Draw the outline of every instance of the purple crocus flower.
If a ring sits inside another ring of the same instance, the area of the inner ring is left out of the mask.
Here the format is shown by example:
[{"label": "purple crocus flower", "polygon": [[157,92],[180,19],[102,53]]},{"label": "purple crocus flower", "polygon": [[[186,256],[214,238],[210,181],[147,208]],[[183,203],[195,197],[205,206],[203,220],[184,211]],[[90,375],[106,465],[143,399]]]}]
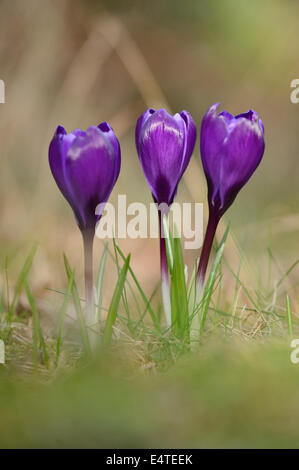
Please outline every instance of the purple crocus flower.
[{"label": "purple crocus flower", "polygon": [[246,184],[258,166],[263,156],[265,145],[263,124],[257,113],[253,110],[234,116],[226,111],[216,114],[219,104],[217,103],[209,108],[202,121],[200,140],[200,146],[202,162],[208,185],[209,220],[198,269],[198,281],[202,287],[215,232],[219,221],[224,212],[231,206],[241,188]]},{"label": "purple crocus flower", "polygon": [[172,116],[164,109],[157,110],[149,109],[139,117],[136,127],[136,147],[145,177],[150,188],[154,199],[158,204],[165,203],[170,206],[176,195],[178,183],[187,167],[196,142],[196,126],[191,116],[187,111],[183,111]]},{"label": "purple crocus flower", "polygon": [[84,243],[85,263],[85,279],[88,322],[93,321],[93,305],[92,250],[96,224],[102,215],[102,211],[96,214],[97,205],[106,203],[119,175],[121,159],[119,143],[111,127],[106,121],[97,126],[91,126],[85,131],[77,129],[68,134],[62,126],[58,126],[49,147],[49,163],[54,178],[60,190],[72,208],[78,225],[82,233]]},{"label": "purple crocus flower", "polygon": [[108,123],[104,122],[97,127],[91,125],[86,132],[78,129],[68,134],[62,126],[58,126],[49,147],[49,160],[51,171],[60,190],[73,209],[79,227],[81,231],[91,230],[93,232],[101,214],[95,214],[95,210],[98,204],[106,203],[118,177],[120,169],[120,147],[117,138]]},{"label": "purple crocus flower", "polygon": [[171,320],[168,271],[165,242],[163,235],[162,224],[162,219],[163,215],[168,215],[169,209],[176,195],[179,182],[189,163],[194,147],[196,139],[196,126],[191,116],[187,111],[183,111],[172,116],[164,109],[156,110],[152,109],[148,109],[139,117],[136,127],[136,147],[145,177],[152,193],[154,201],[158,204],[160,227],[160,247],[162,292],[164,308],[167,322],[170,326]]}]

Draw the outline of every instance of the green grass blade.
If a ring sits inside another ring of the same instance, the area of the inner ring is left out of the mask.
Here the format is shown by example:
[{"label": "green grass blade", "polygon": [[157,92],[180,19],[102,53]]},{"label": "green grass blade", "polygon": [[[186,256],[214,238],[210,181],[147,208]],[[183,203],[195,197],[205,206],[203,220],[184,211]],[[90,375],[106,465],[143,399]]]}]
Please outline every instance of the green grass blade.
[{"label": "green grass blade", "polygon": [[292,337],[293,337],[293,322],[292,311],[289,297],[287,294],[286,299],[286,306],[287,318],[289,335]]},{"label": "green grass blade", "polygon": [[70,277],[68,281],[68,285],[66,295],[65,295],[63,303],[59,313],[59,319],[58,330],[56,348],[56,368],[58,365],[60,354],[62,341],[62,337],[64,322],[66,312],[69,301],[72,291],[75,271],[73,270]]},{"label": "green grass blade", "polygon": [[39,320],[39,315],[37,309],[35,300],[31,292],[28,284],[26,279],[24,279],[23,282],[26,294],[32,311],[33,319],[33,361],[36,368],[38,367],[39,359],[39,350],[41,350],[43,355],[43,359],[45,364],[48,369],[49,365],[49,356],[46,345],[43,335]]},{"label": "green grass blade", "polygon": [[110,344],[112,338],[113,326],[116,320],[118,308],[125,282],[130,260],[130,256],[129,254],[125,261],[117,282],[112,299],[109,309],[105,325],[103,337],[103,346],[105,347]]},{"label": "green grass blade", "polygon": [[[127,315],[128,323],[130,323],[130,312],[128,304],[126,288],[126,286],[124,286],[121,296],[124,307]],[[113,242],[115,261],[118,273],[118,277],[120,274],[120,269],[118,260],[118,256],[117,245],[115,239],[116,238],[113,238]]]},{"label": "green grass blade", "polygon": [[257,303],[244,284],[238,276],[233,270],[225,259],[223,261],[225,265],[237,281],[238,283],[242,288],[242,289],[245,293],[255,308],[257,312],[261,312],[261,310]]},{"label": "green grass blade", "polygon": [[13,299],[10,306],[9,310],[10,316],[13,316],[20,293],[23,285],[26,280],[27,276],[32,264],[34,257],[35,256],[38,244],[36,242],[31,249],[25,261],[18,278],[15,286]]},{"label": "green grass blade", "polygon": [[167,259],[168,263],[168,266],[170,274],[172,273],[174,261],[174,243],[171,234],[168,222],[166,215],[164,215],[163,218],[163,228],[165,240],[166,250]]},{"label": "green grass blade", "polygon": [[5,260],[5,276],[6,294],[7,305],[8,317],[8,321],[10,321],[11,313],[10,315],[11,310],[10,305],[10,295],[9,288],[8,271],[8,259],[6,255]]},{"label": "green grass blade", "polygon": [[97,304],[96,317],[98,322],[100,323],[101,321],[102,300],[103,286],[103,281],[106,263],[107,257],[108,243],[106,242],[104,246],[103,254],[102,254],[99,267],[96,284],[96,298]]},{"label": "green grass blade", "polygon": [[225,243],[229,230],[229,226],[228,226],[222,239],[217,252],[211,271],[209,275],[207,283],[203,293],[202,308],[200,323],[199,331],[200,337],[203,333],[209,307],[214,286],[217,276],[218,269],[221,261],[224,249]]},{"label": "green grass blade", "polygon": [[[78,290],[76,283],[74,278],[72,289],[72,296],[79,324],[82,341],[83,347],[85,352],[89,357],[91,354],[91,349],[88,334],[81,306]],[[69,282],[71,277],[72,273],[68,259],[64,253],[64,262],[68,280]]]},{"label": "green grass blade", "polygon": [[[151,305],[152,301],[160,287],[160,280],[158,284],[157,284],[149,298],[148,303],[145,307],[144,311],[143,311],[138,320],[134,328],[134,333],[140,325],[142,325],[144,319],[146,314],[149,309],[148,306]],[[158,322],[158,327],[160,328],[160,326]],[[159,323],[159,319],[157,316],[158,321]],[[160,329],[159,330],[160,333]]]},{"label": "green grass blade", "polygon": [[179,317],[180,311],[177,299],[178,293],[175,284],[174,275],[175,277],[174,268],[175,260],[174,247],[174,243],[172,235],[170,230],[168,221],[166,216],[164,214],[163,219],[163,229],[165,241],[166,251],[167,260],[171,283],[170,284],[171,310],[171,326],[174,333],[178,336],[180,336],[179,329]]},{"label": "green grass blade", "polygon": [[[148,310],[155,328],[160,332],[161,330],[160,324],[158,319],[154,312],[146,295],[140,285],[131,267],[129,265],[129,271],[136,286],[140,294],[145,305],[146,311]],[[127,260],[125,256],[118,245],[116,245],[117,249],[118,252],[123,260],[123,261]]]},{"label": "green grass blade", "polygon": [[188,293],[188,303],[189,317],[193,317],[193,313],[196,307],[196,284],[198,265],[198,258],[196,258],[194,265],[194,267],[189,284]]},{"label": "green grass blade", "polygon": [[176,322],[177,326],[176,330],[180,338],[189,338],[189,323],[188,304],[188,300],[184,265],[183,254],[180,237],[175,232],[175,236],[173,240],[173,261],[172,280],[171,287],[173,292],[172,299],[172,309],[175,313]]},{"label": "green grass blade", "polygon": [[[138,309],[138,314],[141,315],[141,308],[138,301],[134,290],[128,279],[126,279],[125,286],[128,286],[130,293],[132,296],[136,305],[137,311]],[[108,253],[113,261],[114,261],[117,267],[118,273],[120,272],[118,258],[118,248],[116,242],[113,245],[114,250],[114,254],[108,249]],[[130,312],[127,304],[124,303],[125,299],[122,296],[122,301],[124,305],[126,311],[127,317],[127,325],[131,332],[131,326],[134,321],[132,322],[130,318],[129,319]],[[117,253],[116,251],[117,248]]]},{"label": "green grass blade", "polygon": [[[276,288],[279,288],[282,284],[288,277],[294,269],[299,263],[299,259],[296,260],[296,261],[292,263],[292,264],[282,276],[279,280],[276,285]],[[273,295],[274,289],[273,288],[269,295]],[[272,259],[276,260],[275,259],[274,256],[272,254]]]},{"label": "green grass blade", "polygon": [[171,281],[171,323],[175,335],[182,339],[185,337],[189,338],[189,323],[188,302],[188,298],[185,274],[185,269],[184,265],[183,254],[180,237],[177,235],[175,227],[175,237],[173,238],[171,234],[166,216],[163,216],[163,228],[165,240],[167,258]]},{"label": "green grass blade", "polygon": [[5,311],[5,301],[4,290],[2,287],[1,291],[0,302],[0,317]]}]

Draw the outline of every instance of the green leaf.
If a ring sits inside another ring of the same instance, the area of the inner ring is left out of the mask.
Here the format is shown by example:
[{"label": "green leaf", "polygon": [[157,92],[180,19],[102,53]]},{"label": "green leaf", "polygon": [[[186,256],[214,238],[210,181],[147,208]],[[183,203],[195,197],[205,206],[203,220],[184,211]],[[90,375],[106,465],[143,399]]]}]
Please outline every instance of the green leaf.
[{"label": "green leaf", "polygon": [[[83,347],[85,352],[87,356],[91,356],[91,349],[88,334],[82,310],[77,286],[75,280],[73,280],[72,291],[72,296],[79,324],[82,341]],[[64,253],[64,262],[67,275],[69,282],[72,275],[72,271],[66,255]]]},{"label": "green leaf", "polygon": [[170,274],[172,273],[174,261],[174,244],[172,236],[170,232],[168,221],[166,215],[163,215],[163,229],[165,241],[166,249],[167,260],[168,262],[168,266]]},{"label": "green leaf", "polygon": [[101,258],[97,277],[96,286],[96,298],[97,304],[96,317],[98,322],[100,323],[101,321],[102,300],[103,286],[103,281],[105,268],[107,257],[108,244],[106,241],[104,248]]},{"label": "green leaf", "polygon": [[196,259],[194,264],[194,268],[192,274],[189,284],[188,293],[188,302],[189,318],[193,318],[196,307],[196,283],[197,277],[198,263],[198,259]]},{"label": "green leaf", "polygon": [[189,320],[188,299],[185,275],[185,271],[181,241],[175,226],[175,237],[173,238],[171,234],[166,216],[163,216],[163,228],[165,240],[167,258],[171,282],[171,322],[173,331],[180,339],[187,338],[189,342]]},{"label": "green leaf", "polygon": [[64,322],[66,312],[69,301],[72,291],[74,279],[74,270],[73,270],[69,279],[68,282],[67,292],[66,292],[62,306],[59,313],[59,318],[58,331],[56,347],[56,368],[58,365],[59,359],[62,341],[62,337]]},{"label": "green leaf", "polygon": [[200,335],[202,335],[204,330],[205,323],[213,291],[214,286],[217,276],[218,269],[221,261],[224,249],[225,243],[229,230],[229,226],[228,226],[222,239],[209,275],[206,286],[204,290],[202,299],[201,304],[202,305],[201,310],[201,315],[199,331]]},{"label": "green leaf", "polygon": [[117,282],[112,299],[109,309],[106,321],[105,326],[103,337],[103,346],[106,347],[110,344],[112,338],[113,326],[116,320],[118,308],[125,282],[130,260],[130,256],[129,254],[125,261]]},{"label": "green leaf", "polygon": [[226,260],[224,259],[223,261],[225,265],[234,277],[239,285],[243,288],[242,289],[245,293],[255,308],[257,312],[261,313],[261,310],[257,303],[252,296],[249,291],[239,277],[232,269]]},{"label": "green leaf", "polygon": [[[128,324],[130,321],[130,311],[128,303],[126,290],[126,286],[124,286],[121,297],[122,297],[122,301],[127,315]],[[113,238],[113,244],[115,257],[115,261],[118,273],[118,277],[120,274],[120,269],[118,259],[118,253],[117,246],[114,236]]]},{"label": "green leaf", "polygon": [[[160,324],[158,319],[153,310],[148,299],[140,285],[131,267],[129,265],[129,271],[132,278],[135,283],[138,290],[145,304],[146,310],[147,311],[148,310],[150,314],[151,318],[156,329],[160,332],[161,330]],[[125,256],[118,245],[116,245],[118,251],[124,262],[126,260]]]},{"label": "green leaf", "polygon": [[1,291],[0,302],[0,316],[4,313],[5,309],[5,301],[4,290],[2,287]]},{"label": "green leaf", "polygon": [[48,369],[49,366],[49,356],[47,350],[46,344],[44,339],[41,327],[40,328],[39,315],[37,309],[35,300],[31,292],[28,284],[26,279],[24,279],[23,283],[30,306],[32,311],[33,319],[33,362],[36,368],[38,367],[39,359],[39,350],[41,349],[43,355],[43,359],[45,364]]},{"label": "green leaf", "polygon": [[293,336],[293,324],[292,311],[289,297],[287,294],[286,299],[286,306],[287,318],[289,334],[292,338]]},{"label": "green leaf", "polygon": [[37,248],[38,244],[36,243],[35,243],[29,253],[25,261],[18,278],[16,284],[14,291],[14,296],[11,304],[9,310],[9,315],[10,317],[14,315],[17,302],[23,285],[26,280],[27,276],[32,264],[32,262],[36,253]]},{"label": "green leaf", "polygon": [[173,240],[173,267],[171,275],[171,279],[172,303],[171,307],[173,319],[173,326],[177,334],[181,339],[186,338],[189,340],[189,324],[188,301],[186,282],[182,247],[180,238],[175,232],[175,236]]}]

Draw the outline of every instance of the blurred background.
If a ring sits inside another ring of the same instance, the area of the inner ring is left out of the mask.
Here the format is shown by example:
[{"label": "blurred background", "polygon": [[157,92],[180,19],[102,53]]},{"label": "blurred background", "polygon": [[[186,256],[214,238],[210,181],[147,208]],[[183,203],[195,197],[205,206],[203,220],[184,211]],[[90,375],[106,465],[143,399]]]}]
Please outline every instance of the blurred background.
[{"label": "blurred background", "polygon": [[[81,239],[70,208],[57,188],[48,166],[48,146],[57,125],[61,124],[69,131],[79,127],[85,129],[106,120],[110,122],[120,140],[122,151],[122,170],[110,202],[115,202],[118,194],[127,194],[127,201],[151,202],[151,197],[138,161],[134,143],[135,120],[148,107],[165,107],[172,113],[188,109],[199,127],[204,113],[213,102],[220,101],[222,109],[238,114],[252,108],[258,111],[265,125],[266,151],[261,166],[227,213],[236,242],[244,247],[253,270],[263,274],[269,246],[276,260],[278,270],[284,271],[298,257],[298,165],[299,149],[298,128],[299,106],[290,102],[291,80],[299,78],[298,61],[298,30],[299,4],[294,0],[254,0],[250,2],[194,0],[169,0],[146,2],[137,1],[71,0],[1,0],[0,5],[0,77],[6,85],[6,104],[0,104],[0,252],[2,270],[7,255],[12,276],[34,240],[38,241],[39,247],[32,275],[35,292],[55,303],[56,296],[45,291],[45,287],[58,289],[66,286],[61,252],[65,251],[76,267],[78,276],[82,276]],[[132,265],[147,292],[151,291],[159,277],[158,240],[119,240],[124,253],[132,252]],[[206,189],[198,145],[179,190],[177,200],[204,202],[206,215]],[[110,281],[116,278],[115,269],[107,270],[106,291],[107,299],[111,297]],[[97,239],[95,253],[95,268],[100,258],[103,243]],[[196,253],[188,251],[185,260],[191,267]],[[228,244],[226,256],[231,252]]]}]

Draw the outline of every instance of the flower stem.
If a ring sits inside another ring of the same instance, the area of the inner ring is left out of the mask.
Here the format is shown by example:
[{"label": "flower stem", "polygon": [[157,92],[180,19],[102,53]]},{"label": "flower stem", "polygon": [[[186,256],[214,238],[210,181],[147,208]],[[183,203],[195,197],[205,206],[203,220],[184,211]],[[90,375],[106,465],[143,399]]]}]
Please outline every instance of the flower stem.
[{"label": "flower stem", "polygon": [[95,322],[94,313],[93,285],[93,250],[94,230],[85,230],[82,231],[84,250],[84,264],[85,286],[86,308],[86,321],[87,325],[91,325]]},{"label": "flower stem", "polygon": [[169,277],[166,247],[165,239],[163,235],[164,234],[163,225],[163,217],[164,215],[168,216],[169,209],[159,209],[158,213],[159,213],[160,242],[160,262],[161,276],[162,298],[163,304],[166,321],[168,327],[172,326],[171,325],[171,305],[170,290]]},{"label": "flower stem", "polygon": [[207,267],[215,234],[220,218],[214,212],[210,210],[209,214],[209,218],[204,240],[200,258],[197,275],[197,298],[200,300],[203,289]]}]

